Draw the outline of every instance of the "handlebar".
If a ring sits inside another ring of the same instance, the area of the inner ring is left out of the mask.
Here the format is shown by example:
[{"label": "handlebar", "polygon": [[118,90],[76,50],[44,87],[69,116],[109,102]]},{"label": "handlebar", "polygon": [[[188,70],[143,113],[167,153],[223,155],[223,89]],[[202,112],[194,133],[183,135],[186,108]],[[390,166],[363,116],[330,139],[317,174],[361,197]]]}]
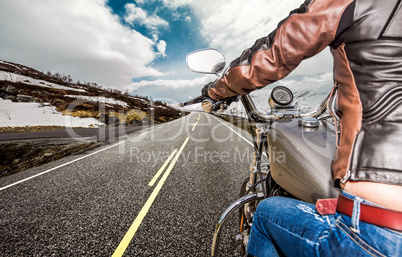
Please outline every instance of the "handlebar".
[{"label": "handlebar", "polygon": [[308,113],[302,114],[301,117],[316,117],[320,116],[325,113],[325,112],[327,109],[327,104],[329,97],[330,99],[331,93],[331,91],[318,107],[317,109],[312,111]]},{"label": "handlebar", "polygon": [[202,96],[198,96],[200,97],[197,97],[188,101],[179,104],[179,107],[182,107],[198,103],[201,103],[203,101],[203,97]]},{"label": "handlebar", "polygon": [[244,95],[246,96],[241,96],[241,99],[244,107],[248,115],[253,121],[261,123],[273,122],[274,121],[277,119],[275,115],[269,114],[264,114],[262,113],[256,108],[254,103],[249,95]]},{"label": "handlebar", "polygon": [[[256,107],[254,103],[249,95],[241,95],[241,100],[247,114],[254,122],[261,123],[271,123],[277,120],[283,119],[285,117],[272,114],[264,114],[259,111]],[[325,112],[327,107],[326,104],[331,94],[328,95],[323,101],[317,109],[305,114],[295,115],[291,118],[312,117],[318,117]],[[198,97],[184,103],[179,104],[180,107],[182,107],[193,104],[202,102],[205,99],[201,96]],[[218,101],[212,104],[212,110],[215,111],[220,108],[218,107],[226,102],[224,101]]]}]

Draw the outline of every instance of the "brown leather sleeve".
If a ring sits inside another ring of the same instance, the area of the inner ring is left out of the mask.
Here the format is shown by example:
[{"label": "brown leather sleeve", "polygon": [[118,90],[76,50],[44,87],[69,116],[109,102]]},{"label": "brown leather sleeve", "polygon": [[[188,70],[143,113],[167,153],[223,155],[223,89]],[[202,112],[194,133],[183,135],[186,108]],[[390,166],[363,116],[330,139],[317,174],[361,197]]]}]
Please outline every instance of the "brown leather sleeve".
[{"label": "brown leather sleeve", "polygon": [[353,0],[307,0],[300,8],[292,11],[288,17],[279,24],[277,29],[269,35],[256,41],[252,47],[244,51],[240,57],[231,63],[230,67],[223,77],[219,79],[209,91],[209,96],[213,99],[217,100],[237,95],[245,95],[256,89],[261,88],[285,77],[298,66],[301,61],[317,54],[334,41],[340,19],[346,8]]}]

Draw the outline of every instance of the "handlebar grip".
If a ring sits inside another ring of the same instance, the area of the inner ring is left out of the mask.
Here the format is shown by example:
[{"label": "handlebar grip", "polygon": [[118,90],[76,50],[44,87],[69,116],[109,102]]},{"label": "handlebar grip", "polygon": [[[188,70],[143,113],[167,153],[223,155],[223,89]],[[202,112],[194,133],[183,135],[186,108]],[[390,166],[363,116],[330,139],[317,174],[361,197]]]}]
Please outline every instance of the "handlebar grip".
[{"label": "handlebar grip", "polygon": [[214,105],[210,100],[206,99],[202,102],[201,106],[204,111],[208,113],[211,113],[214,109]]}]

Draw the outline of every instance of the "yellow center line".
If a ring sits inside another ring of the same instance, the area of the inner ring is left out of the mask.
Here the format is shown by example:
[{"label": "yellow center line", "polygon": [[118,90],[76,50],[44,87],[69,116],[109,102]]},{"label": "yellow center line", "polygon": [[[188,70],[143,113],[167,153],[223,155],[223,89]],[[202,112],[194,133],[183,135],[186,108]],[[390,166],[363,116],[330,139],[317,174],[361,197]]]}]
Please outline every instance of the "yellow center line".
[{"label": "yellow center line", "polygon": [[197,126],[197,125],[199,121],[197,119],[197,121],[193,126],[192,131],[194,131],[196,126]]},{"label": "yellow center line", "polygon": [[176,163],[184,148],[189,140],[188,136],[179,150],[176,154],[174,159],[171,163],[163,176],[153,191],[151,195],[130,227],[126,234],[113,254],[112,257],[121,257],[124,253],[129,244],[134,236],[136,232],[153,203],[170,173]]},{"label": "yellow center line", "polygon": [[174,155],[177,151],[177,149],[175,149],[169,157],[162,166],[159,170],[155,175],[151,181],[149,182],[148,186],[153,186],[159,177],[162,173],[163,171],[169,163],[171,159],[172,159]]}]

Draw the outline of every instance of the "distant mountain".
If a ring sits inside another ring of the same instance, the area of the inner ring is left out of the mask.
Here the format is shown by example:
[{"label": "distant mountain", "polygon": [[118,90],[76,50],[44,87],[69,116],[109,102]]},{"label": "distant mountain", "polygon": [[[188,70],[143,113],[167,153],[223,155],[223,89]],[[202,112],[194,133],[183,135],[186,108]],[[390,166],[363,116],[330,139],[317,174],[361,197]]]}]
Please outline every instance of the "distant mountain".
[{"label": "distant mountain", "polygon": [[[49,72],[45,73],[23,65],[0,60],[0,127],[31,126],[66,126],[93,127],[107,125],[140,125],[152,122],[160,123],[180,117],[180,110],[160,101],[153,102],[146,97],[138,96],[133,96],[115,89],[106,89],[96,83],[86,82],[73,82],[71,76],[58,73],[53,74]],[[66,117],[70,117],[70,122],[66,122]]]},{"label": "distant mountain", "polygon": [[[260,90],[257,90],[251,93],[251,97],[256,106],[259,111],[267,113],[271,111],[268,102],[272,89],[277,86],[285,86],[292,90],[294,96],[293,105],[297,105],[302,112],[307,112],[319,106],[321,103],[331,91],[333,86],[333,79],[332,74],[328,73],[329,74],[324,74],[318,77],[310,77],[312,78],[305,77],[299,80],[296,79],[279,81]],[[225,113],[245,117],[244,110],[240,101],[231,104]],[[185,110],[192,111],[201,111],[202,109],[200,104],[196,104],[191,106],[185,107]]]}]

